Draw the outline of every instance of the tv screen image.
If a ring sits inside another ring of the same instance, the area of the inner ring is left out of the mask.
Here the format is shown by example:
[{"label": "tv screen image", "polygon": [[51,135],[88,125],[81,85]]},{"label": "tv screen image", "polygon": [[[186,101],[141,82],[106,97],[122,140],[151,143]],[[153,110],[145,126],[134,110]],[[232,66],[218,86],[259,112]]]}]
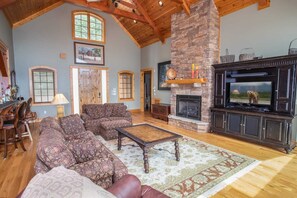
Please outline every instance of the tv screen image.
[{"label": "tv screen image", "polygon": [[262,82],[242,82],[230,83],[230,102],[233,103],[251,104],[254,105],[271,105],[272,83],[273,82],[266,81]]}]

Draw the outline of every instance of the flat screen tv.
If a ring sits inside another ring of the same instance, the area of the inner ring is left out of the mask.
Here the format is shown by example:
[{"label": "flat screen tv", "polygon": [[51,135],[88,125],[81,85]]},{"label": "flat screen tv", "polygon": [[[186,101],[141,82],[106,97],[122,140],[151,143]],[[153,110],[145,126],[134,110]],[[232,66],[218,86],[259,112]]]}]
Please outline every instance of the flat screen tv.
[{"label": "flat screen tv", "polygon": [[270,81],[263,81],[261,82],[238,82],[230,83],[230,103],[237,104],[243,104],[255,106],[271,106],[272,96],[272,82]]}]

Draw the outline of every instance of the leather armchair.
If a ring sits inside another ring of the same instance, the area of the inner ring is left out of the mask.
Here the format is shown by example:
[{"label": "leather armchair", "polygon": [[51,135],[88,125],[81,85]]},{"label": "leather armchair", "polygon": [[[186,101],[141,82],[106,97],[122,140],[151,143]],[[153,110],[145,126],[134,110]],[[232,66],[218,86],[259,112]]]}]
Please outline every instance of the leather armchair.
[{"label": "leather armchair", "polygon": [[152,188],[152,187],[145,185],[141,185],[141,183],[139,179],[135,176],[130,174],[124,175],[121,179],[114,183],[111,187],[107,189],[110,192],[118,198],[169,198],[168,196],[157,190]]}]

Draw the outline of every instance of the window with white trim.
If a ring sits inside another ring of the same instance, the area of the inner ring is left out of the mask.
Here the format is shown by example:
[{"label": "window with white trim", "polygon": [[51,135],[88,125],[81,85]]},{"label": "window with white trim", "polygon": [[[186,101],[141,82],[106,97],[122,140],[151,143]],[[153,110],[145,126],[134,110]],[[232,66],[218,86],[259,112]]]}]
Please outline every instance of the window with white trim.
[{"label": "window with white trim", "polygon": [[43,66],[39,67],[36,67],[30,68],[30,76],[31,86],[30,84],[31,91],[30,89],[32,100],[33,98],[33,104],[42,104],[51,103],[56,93],[57,82],[56,71],[55,69],[48,67]]}]

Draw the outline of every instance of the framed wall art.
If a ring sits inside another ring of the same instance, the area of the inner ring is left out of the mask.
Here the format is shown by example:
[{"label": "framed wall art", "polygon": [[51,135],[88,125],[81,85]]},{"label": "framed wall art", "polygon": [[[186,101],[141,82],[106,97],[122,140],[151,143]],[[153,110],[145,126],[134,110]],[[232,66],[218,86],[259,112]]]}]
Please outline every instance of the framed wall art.
[{"label": "framed wall art", "polygon": [[170,89],[170,84],[168,84],[167,85],[166,80],[169,80],[166,75],[167,70],[170,68],[171,62],[172,61],[168,61],[164,62],[158,63],[158,90],[170,90],[171,88]]},{"label": "framed wall art", "polygon": [[86,43],[74,42],[75,63],[76,64],[98,65],[102,66],[105,64],[104,55],[104,46],[102,45],[88,44]]}]

